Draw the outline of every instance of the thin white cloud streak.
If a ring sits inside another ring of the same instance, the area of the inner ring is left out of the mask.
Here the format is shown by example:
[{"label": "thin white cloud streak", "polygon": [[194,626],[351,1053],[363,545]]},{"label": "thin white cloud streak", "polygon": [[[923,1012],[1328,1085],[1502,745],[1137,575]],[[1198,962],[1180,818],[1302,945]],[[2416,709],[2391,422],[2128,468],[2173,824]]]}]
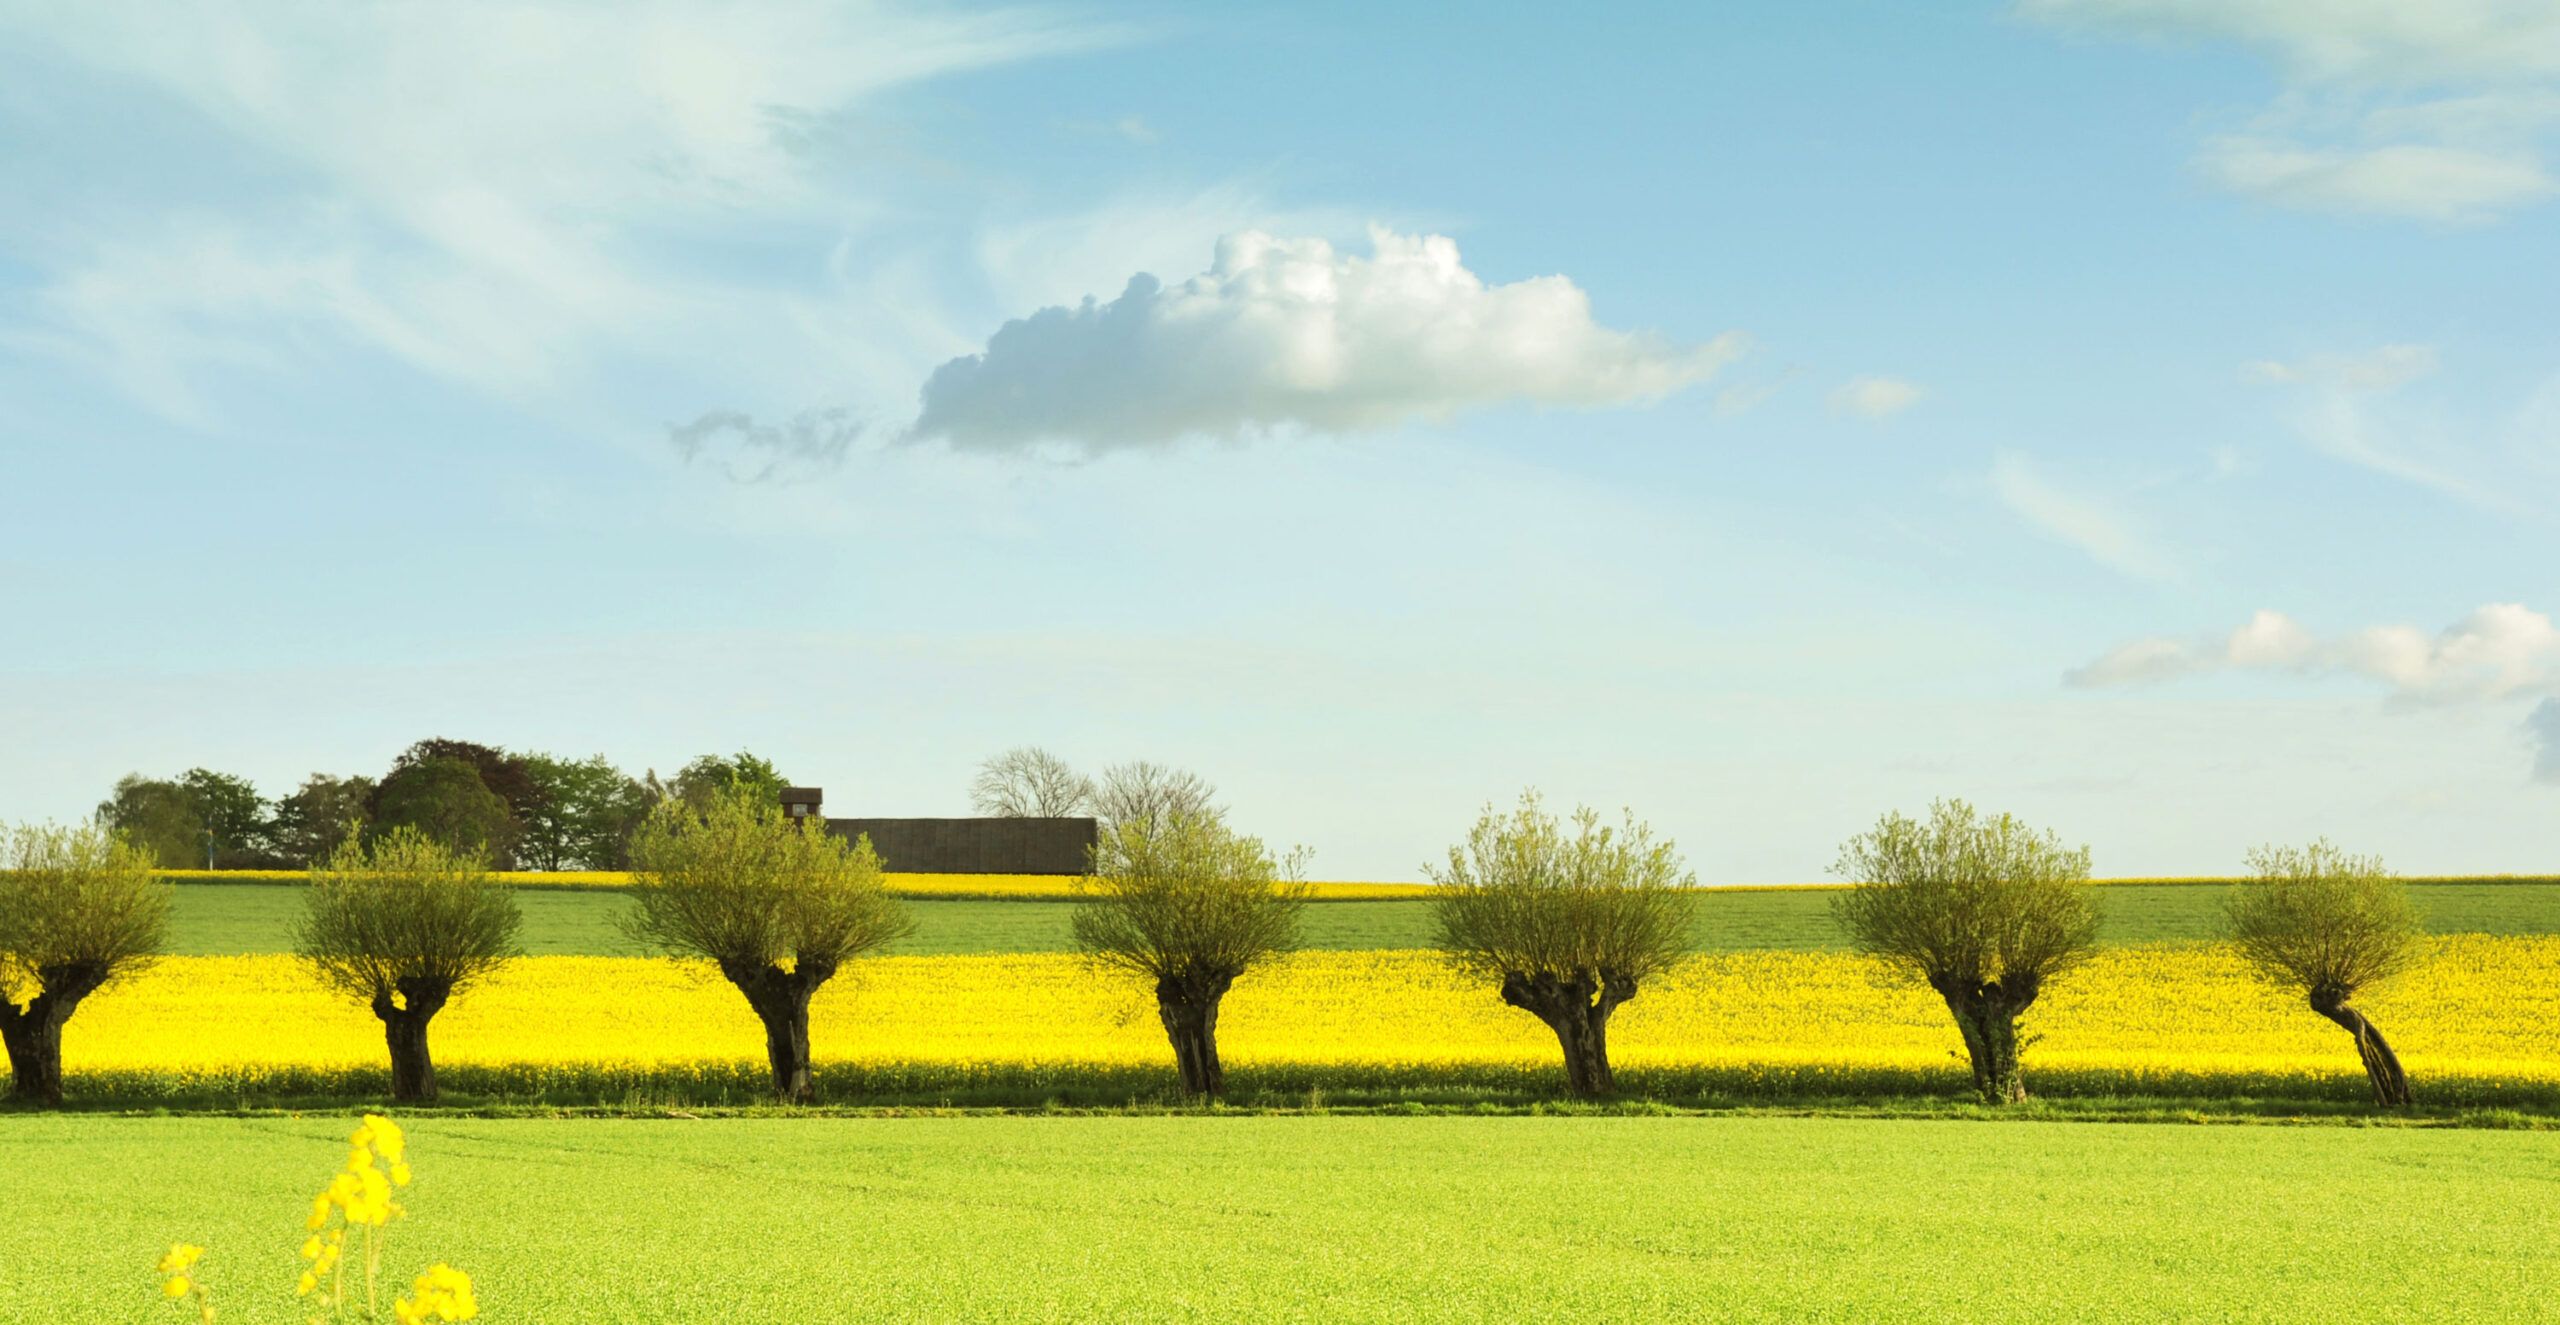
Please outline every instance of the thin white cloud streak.
[{"label": "thin white cloud streak", "polygon": [[2241,368],[2243,381],[2292,389],[2298,396],[2287,422],[2312,449],[2331,458],[2492,511],[2511,514],[2525,507],[2498,486],[2464,475],[2463,467],[2477,468],[2477,459],[2442,441],[2440,428],[2424,427],[2385,407],[2383,397],[2436,373],[2439,359],[2433,347],[2403,342],[2360,353],[2315,355],[2291,361],[2259,360]]},{"label": "thin white cloud streak", "polygon": [[1210,270],[1170,286],[1142,272],[1113,301],[1049,307],[1004,325],[979,353],[947,361],[927,380],[912,437],[943,439],[959,450],[1012,451],[1055,441],[1099,451],[1164,444],[1187,436],[1232,437],[1298,428],[1328,433],[1378,429],[1508,402],[1585,408],[1647,402],[1703,380],[1739,351],[1743,340],[1732,333],[1694,346],[1599,325],[1584,291],[1560,274],[1492,285],[1465,267],[1454,240],[1370,228],[1371,255],[1343,254],[1322,238],[1284,238],[1251,229],[1220,240]]},{"label": "thin white cloud streak", "polygon": [[1925,391],[1916,384],[1903,379],[1879,376],[1861,376],[1850,380],[1832,392],[1828,400],[1833,410],[1870,421],[1881,421],[1909,409],[1923,398]]},{"label": "thin white cloud streak", "polygon": [[2287,91],[2240,131],[2213,137],[2198,152],[2197,171],[2222,188],[2280,206],[2462,225],[2488,223],[2545,200],[2560,188],[2543,157],[2560,81],[2560,7],[2542,0],[2019,0],[2019,12],[2060,26],[2152,38],[2235,42],[2259,50],[2279,66]]},{"label": "thin white cloud streak", "polygon": [[2405,217],[2453,225],[2486,223],[2560,190],[2560,184],[2532,155],[2422,144],[2401,144],[2367,149],[2309,148],[2287,141],[2242,136],[2219,139],[2205,147],[2196,165],[2207,178],[2226,189],[2299,209]]},{"label": "thin white cloud streak", "polygon": [[2095,498],[2063,489],[2038,474],[2026,456],[2005,452],[1996,458],[1989,475],[1992,491],[2004,506],[2043,534],[2076,549],[2108,568],[2135,580],[2157,582],[2175,579],[2180,571],[2176,560],[2128,517]]},{"label": "thin white cloud streak", "polygon": [[2081,689],[2148,685],[2218,672],[2259,671],[2310,677],[2352,676],[2383,686],[2394,703],[2439,706],[2560,692],[2560,630],[2547,615],[2520,604],[2487,604],[2433,635],[2407,625],[2376,626],[2324,640],[2282,613],[2263,610],[2228,635],[2217,638],[2150,637],[2129,642],[2066,674],[2066,683]]}]

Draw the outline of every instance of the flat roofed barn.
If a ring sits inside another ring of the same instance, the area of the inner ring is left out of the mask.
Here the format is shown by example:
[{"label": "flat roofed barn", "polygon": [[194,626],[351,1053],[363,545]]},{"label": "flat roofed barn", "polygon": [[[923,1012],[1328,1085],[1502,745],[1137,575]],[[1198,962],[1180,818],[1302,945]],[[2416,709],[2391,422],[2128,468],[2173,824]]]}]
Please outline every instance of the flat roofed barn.
[{"label": "flat roofed barn", "polygon": [[843,837],[867,836],[887,870],[901,873],[1070,875],[1086,873],[1098,835],[1097,820],[1089,817],[851,818],[825,818],[822,813],[823,790],[815,787],[784,788],[781,798],[785,813],[796,819],[820,819],[829,831]]}]

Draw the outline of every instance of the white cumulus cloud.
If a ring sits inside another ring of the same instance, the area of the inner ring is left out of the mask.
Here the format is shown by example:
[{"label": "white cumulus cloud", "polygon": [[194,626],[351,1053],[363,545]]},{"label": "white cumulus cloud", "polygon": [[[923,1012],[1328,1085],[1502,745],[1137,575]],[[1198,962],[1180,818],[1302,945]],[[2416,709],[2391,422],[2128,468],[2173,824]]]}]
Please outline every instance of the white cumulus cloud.
[{"label": "white cumulus cloud", "polygon": [[1873,421],[1879,421],[1902,412],[1918,402],[1925,392],[1918,385],[1903,379],[1879,376],[1862,376],[1853,379],[1833,391],[1829,399],[1833,410]]},{"label": "white cumulus cloud", "polygon": [[2546,698],[2536,705],[2526,719],[2526,731],[2535,748],[2534,779],[2539,782],[2560,784],[2560,699]]},{"label": "white cumulus cloud", "polygon": [[1155,444],[1193,435],[1232,437],[1294,426],[1329,432],[1375,428],[1510,401],[1586,408],[1646,401],[1699,382],[1739,351],[1743,339],[1732,332],[1696,346],[1599,325],[1584,291],[1560,274],[1491,285],[1464,267],[1454,240],[1371,228],[1371,255],[1340,253],[1327,240],[1242,231],[1220,240],[1210,270],[1170,286],[1142,272],[1114,300],[1045,308],[999,329],[981,352],[945,362],[928,378],[912,436],[947,440],[954,448],[1002,451],[1058,439],[1098,451]]},{"label": "white cumulus cloud", "polygon": [[2434,634],[2406,625],[2375,626],[2337,637],[2321,638],[2282,613],[2262,610],[2226,636],[2195,639],[2149,637],[2122,645],[2065,676],[2068,685],[2098,688],[2147,684],[2218,671],[2280,671],[2306,676],[2353,676],[2381,685],[2394,701],[2412,704],[2451,704],[2560,693],[2560,628],[2546,615],[2519,604],[2488,604]]}]

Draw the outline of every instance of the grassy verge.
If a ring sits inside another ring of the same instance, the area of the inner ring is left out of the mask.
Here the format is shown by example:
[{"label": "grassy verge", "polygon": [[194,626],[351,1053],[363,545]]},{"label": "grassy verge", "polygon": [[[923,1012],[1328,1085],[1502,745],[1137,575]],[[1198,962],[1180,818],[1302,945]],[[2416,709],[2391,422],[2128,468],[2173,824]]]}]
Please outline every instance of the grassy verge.
[{"label": "grassy verge", "polygon": [[[470,1270],[489,1321],[725,1322],[742,1320],[1467,1322],[1502,1319],[1801,1321],[2517,1320],[2543,1317],[2560,1279],[2560,1207],[2547,1198],[2560,1136],[2413,1129],[1990,1127],[1879,1119],[1569,1117],[502,1120],[417,1117],[408,1130],[418,1176],[386,1270],[397,1283],[435,1259]],[[70,1119],[0,1120],[0,1214],[13,1232],[0,1272],[0,1320],[99,1325],[163,1317],[149,1263],[171,1241],[200,1242],[225,1325],[301,1320],[291,1293],[300,1210],[340,1159],[348,1119]]]},{"label": "grassy verge", "polygon": [[[1183,1106],[1169,1064],[937,1062],[821,1062],[815,1072],[820,1099],[850,1110],[1154,1110]],[[1818,1112],[1970,1109],[1968,1080],[1959,1066],[1723,1063],[1622,1068],[1620,1110],[1718,1111],[1744,1107]],[[508,1113],[559,1110],[647,1113],[675,1109],[743,1110],[768,1104],[771,1087],[762,1062],[741,1059],[670,1063],[466,1063],[438,1069],[447,1108]],[[1227,1107],[1244,1110],[1541,1111],[1571,1106],[1559,1069],[1522,1064],[1262,1063],[1230,1068]],[[2361,1074],[2073,1066],[2030,1070],[2030,1083],[2045,1106],[2120,1116],[2186,1119],[2190,1115],[2375,1117]],[[370,1066],[250,1065],[181,1071],[93,1070],[73,1073],[67,1083],[71,1108],[84,1111],[254,1112],[375,1107],[388,1098],[388,1070]],[[2560,1121],[2560,1083],[2437,1073],[2418,1083],[2425,1118],[2436,1121],[2474,1115],[2524,1122]]]}]

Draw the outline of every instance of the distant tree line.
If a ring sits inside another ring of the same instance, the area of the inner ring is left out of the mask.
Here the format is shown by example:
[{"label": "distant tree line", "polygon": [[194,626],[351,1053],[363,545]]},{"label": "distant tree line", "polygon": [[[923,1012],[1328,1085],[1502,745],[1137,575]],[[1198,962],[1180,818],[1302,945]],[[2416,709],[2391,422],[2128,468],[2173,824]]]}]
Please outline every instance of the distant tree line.
[{"label": "distant tree line", "polygon": [[581,760],[437,736],[410,745],[378,776],[313,773],[294,791],[270,800],[246,778],[199,767],[168,779],[126,775],[95,810],[95,820],[160,869],[310,869],[326,864],[351,839],[368,845],[402,829],[496,869],[617,870],[629,867],[631,839],[654,806],[672,800],[700,808],[734,784],[776,801],[786,781],[772,763],[749,752],[697,757],[663,781],[653,769],[635,778],[599,754]]}]

